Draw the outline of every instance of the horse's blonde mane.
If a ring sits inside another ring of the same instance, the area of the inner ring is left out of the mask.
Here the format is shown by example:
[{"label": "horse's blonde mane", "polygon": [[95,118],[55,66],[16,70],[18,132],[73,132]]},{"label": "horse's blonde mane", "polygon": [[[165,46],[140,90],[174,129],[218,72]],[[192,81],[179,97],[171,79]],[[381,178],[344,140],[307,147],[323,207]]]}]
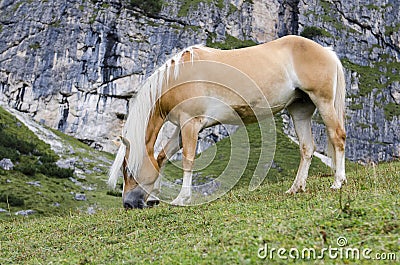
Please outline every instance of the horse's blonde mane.
[{"label": "horse's blonde mane", "polygon": [[[141,84],[135,97],[131,98],[129,102],[129,113],[125,125],[123,129],[122,136],[129,140],[131,146],[130,151],[128,165],[129,170],[133,173],[138,172],[142,163],[146,151],[145,146],[145,139],[146,131],[150,117],[158,98],[161,96],[162,89],[170,77],[170,71],[172,66],[174,66],[174,78],[177,79],[179,75],[179,63],[185,53],[189,52],[191,61],[193,61],[194,57],[193,50],[203,48],[200,44],[199,45],[191,46],[181,51],[168,60],[160,67],[148,78]],[[114,188],[118,179],[119,173],[125,154],[125,145],[121,144],[118,153],[110,170],[108,184]]]}]

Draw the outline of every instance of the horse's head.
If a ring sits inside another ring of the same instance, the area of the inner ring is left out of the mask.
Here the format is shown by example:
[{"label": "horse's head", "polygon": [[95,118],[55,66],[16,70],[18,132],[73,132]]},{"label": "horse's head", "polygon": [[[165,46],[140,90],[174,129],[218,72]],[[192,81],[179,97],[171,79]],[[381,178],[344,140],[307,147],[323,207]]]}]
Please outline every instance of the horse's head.
[{"label": "horse's head", "polygon": [[125,183],[129,182],[132,182],[133,186],[132,187],[134,188],[125,188],[128,186],[125,184],[123,194],[123,205],[125,209],[130,209],[137,208],[142,209],[146,207],[147,206],[145,201],[146,201],[148,196],[147,192],[140,187],[135,180],[125,180]]},{"label": "horse's head", "polygon": [[[143,163],[139,171],[133,176],[134,172],[130,171],[128,164],[130,152],[130,144],[129,140],[124,137],[121,137],[122,141],[126,148],[124,160],[122,166],[122,170],[124,179],[123,194],[123,205],[125,209],[130,209],[137,208],[142,209],[147,207],[146,202],[150,192],[153,188],[154,182],[158,175],[157,165],[155,165],[153,161],[147,157],[143,158]],[[138,180],[140,182],[139,186]]]}]

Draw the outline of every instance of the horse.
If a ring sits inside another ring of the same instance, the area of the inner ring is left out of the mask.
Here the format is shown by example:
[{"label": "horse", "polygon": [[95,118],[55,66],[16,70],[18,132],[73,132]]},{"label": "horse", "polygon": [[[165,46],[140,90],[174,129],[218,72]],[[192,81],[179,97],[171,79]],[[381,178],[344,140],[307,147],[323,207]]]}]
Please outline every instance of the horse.
[{"label": "horse", "polygon": [[[123,206],[127,209],[145,207],[150,194],[158,189],[159,175],[168,158],[182,148],[183,184],[178,196],[172,203],[176,205],[184,205],[191,200],[192,171],[196,153],[196,146],[199,132],[203,129],[218,124],[236,124],[238,117],[245,125],[257,121],[256,116],[263,116],[259,103],[263,96],[268,102],[270,107],[269,111],[274,115],[286,108],[292,118],[300,149],[300,162],[294,182],[287,191],[288,195],[305,191],[308,173],[315,147],[311,129],[311,121],[314,111],[318,110],[326,127],[328,138],[328,152],[331,157],[334,179],[331,189],[340,189],[343,184],[347,182],[345,172],[345,143],[346,137],[345,126],[345,78],[342,64],[332,48],[324,47],[313,41],[299,36],[289,35],[263,44],[234,50],[220,50],[198,45],[186,48],[167,61],[144,82],[138,91],[136,96],[129,101],[129,113],[122,134],[122,142],[110,171],[108,183],[111,187],[115,187],[121,167],[124,176],[123,189]],[[210,76],[216,76],[221,80],[235,78],[218,72],[201,62],[222,64],[235,68],[253,81],[262,93],[259,93],[252,88],[242,88],[240,83],[231,88],[211,82],[188,82],[194,80],[205,80]],[[177,127],[170,140],[155,158],[154,146],[161,128],[166,121],[170,121]],[[220,108],[210,101],[209,97],[223,102],[228,108]],[[224,110],[230,108],[235,115]],[[246,93],[245,100],[239,94]]]}]

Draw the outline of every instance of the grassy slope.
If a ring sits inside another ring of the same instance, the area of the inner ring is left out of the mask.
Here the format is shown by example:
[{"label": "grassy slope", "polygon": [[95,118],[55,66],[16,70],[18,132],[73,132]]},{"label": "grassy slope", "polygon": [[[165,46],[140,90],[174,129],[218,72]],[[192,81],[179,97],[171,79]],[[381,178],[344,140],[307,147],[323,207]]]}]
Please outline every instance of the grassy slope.
[{"label": "grassy slope", "polygon": [[[243,179],[234,189],[220,199],[209,204],[192,207],[175,207],[165,204],[152,209],[126,211],[120,208],[119,200],[113,201],[115,209],[99,211],[94,215],[72,213],[67,217],[26,218],[0,223],[0,263],[67,263],[71,264],[86,263],[98,264],[102,263],[115,264],[124,262],[145,264],[153,261],[160,264],[207,264],[266,263],[272,260],[262,260],[257,257],[257,250],[266,243],[271,247],[288,249],[295,247],[300,249],[313,247],[318,251],[327,246],[337,247],[336,240],[339,236],[346,236],[350,247],[371,248],[374,254],[380,252],[399,252],[398,235],[400,231],[398,217],[400,213],[399,182],[400,161],[373,167],[349,166],[348,175],[349,182],[341,192],[333,192],[329,188],[333,178],[322,177],[330,171],[315,158],[313,163],[306,193],[293,196],[284,194],[293,181],[298,161],[297,147],[293,144],[278,130],[277,134],[278,148],[275,159],[281,171],[272,168],[263,186],[249,193],[247,184],[251,176],[254,159],[257,155],[257,131],[250,125],[248,129],[251,138],[252,146],[251,158]],[[224,166],[224,159],[217,159],[209,167],[203,170],[204,175],[217,172]],[[225,158],[229,139],[218,144],[218,157]],[[169,165],[166,174],[180,175],[178,170]],[[276,255],[272,261],[283,262]],[[327,261],[341,264],[343,260]]]},{"label": "grassy slope", "polygon": [[[345,236],[352,248],[372,248],[372,254],[378,253],[399,252],[398,236],[399,232],[398,216],[400,215],[399,189],[400,185],[399,181],[400,162],[389,163],[373,168],[360,168],[348,174],[349,182],[342,192],[332,192],[329,188],[330,178],[310,178],[307,193],[292,196],[284,195],[284,191],[292,181],[265,185],[253,192],[249,192],[246,187],[239,187],[213,203],[194,207],[173,207],[165,204],[153,209],[127,211],[120,209],[101,211],[94,215],[74,214],[66,218],[58,217],[20,220],[0,224],[1,263],[22,263],[26,264],[55,263],[83,264],[88,262],[94,264],[149,263],[153,261],[159,264],[210,264],[265,263],[270,262],[256,258],[258,249],[266,243],[271,247],[297,248],[314,247],[317,251],[329,246],[336,247],[336,239],[340,236]],[[342,260],[332,261],[326,260],[330,264],[335,262],[341,264]],[[355,262],[369,264],[369,260]],[[274,262],[283,262],[275,256]],[[342,207],[340,207],[340,197],[342,197]]]},{"label": "grassy slope", "polygon": [[[34,151],[26,154],[20,152],[14,149],[5,147],[4,141],[0,141],[0,151],[4,151],[1,155],[0,160],[4,157],[11,158],[15,166],[14,170],[8,171],[0,170],[0,208],[6,209],[9,213],[0,213],[0,219],[12,219],[17,217],[13,213],[22,210],[26,210],[30,209],[36,211],[35,216],[45,216],[64,215],[78,210],[85,211],[90,206],[96,208],[107,208],[110,204],[114,205],[120,199],[106,195],[106,175],[109,165],[108,161],[112,159],[111,155],[94,151],[85,145],[74,139],[57,132],[66,147],[69,146],[68,150],[65,154],[61,154],[61,158],[73,157],[77,160],[76,167],[76,172],[80,171],[87,179],[79,179],[83,186],[95,188],[93,191],[85,191],[82,187],[75,184],[68,178],[60,178],[39,172],[41,161],[43,154],[52,157],[58,157],[50,148],[50,146],[37,138],[27,127],[3,109],[0,107],[0,125],[2,126],[1,137],[12,137],[15,141],[15,146],[25,146],[30,145],[34,146]],[[84,193],[87,197],[87,201],[75,201],[73,193]],[[36,181],[42,186],[37,187],[26,183]],[[54,206],[54,203],[59,203],[58,207]],[[98,171],[93,170],[95,166]],[[18,202],[13,204],[13,200]]]}]

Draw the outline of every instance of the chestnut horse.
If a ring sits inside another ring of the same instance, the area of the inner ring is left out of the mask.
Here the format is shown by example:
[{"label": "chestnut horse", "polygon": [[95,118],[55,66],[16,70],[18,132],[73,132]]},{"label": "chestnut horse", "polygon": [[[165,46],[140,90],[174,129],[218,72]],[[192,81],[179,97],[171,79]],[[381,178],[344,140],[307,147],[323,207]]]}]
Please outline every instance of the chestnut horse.
[{"label": "chestnut horse", "polygon": [[[332,166],[335,172],[334,181],[331,188],[338,189],[346,182],[345,169],[345,132],[344,123],[345,101],[345,80],[341,62],[333,51],[307,39],[297,36],[287,36],[261,45],[234,50],[219,50],[201,46],[195,46],[187,48],[169,60],[144,82],[137,94],[129,103],[129,113],[122,135],[123,140],[110,171],[109,185],[115,187],[121,166],[124,178],[123,197],[124,208],[144,208],[150,193],[154,190],[161,168],[172,154],[183,148],[183,182],[181,191],[172,204],[183,205],[190,201],[191,195],[192,170],[195,157],[198,134],[202,129],[219,123],[236,124],[237,116],[246,124],[257,121],[256,116],[263,116],[262,109],[258,104],[264,96],[271,107],[268,111],[274,114],[286,108],[293,119],[295,130],[299,140],[301,159],[294,183],[287,192],[292,194],[305,190],[308,173],[315,147],[311,130],[311,118],[317,108],[327,129],[332,161]],[[217,71],[204,62],[226,65],[236,69],[252,80],[261,92],[253,91],[251,87],[242,87],[236,83],[229,88],[214,82],[193,82],[193,80],[206,80],[210,75],[223,80],[236,78]],[[178,126],[174,135],[157,157],[154,157],[154,145],[161,128],[167,120]],[[217,99],[221,101],[235,112],[236,116],[225,112],[225,108],[218,107],[210,98]]]}]

